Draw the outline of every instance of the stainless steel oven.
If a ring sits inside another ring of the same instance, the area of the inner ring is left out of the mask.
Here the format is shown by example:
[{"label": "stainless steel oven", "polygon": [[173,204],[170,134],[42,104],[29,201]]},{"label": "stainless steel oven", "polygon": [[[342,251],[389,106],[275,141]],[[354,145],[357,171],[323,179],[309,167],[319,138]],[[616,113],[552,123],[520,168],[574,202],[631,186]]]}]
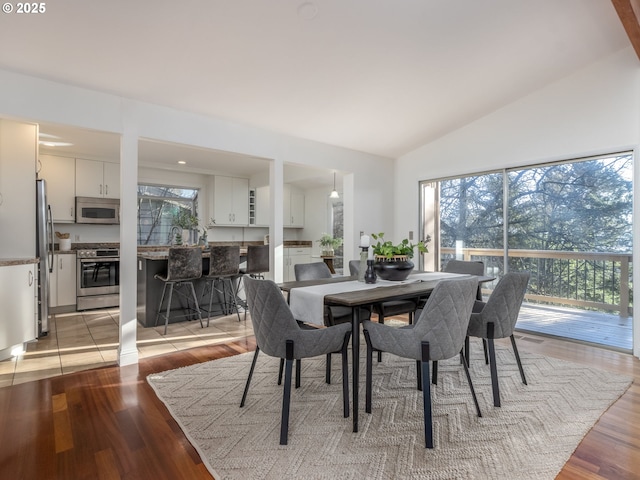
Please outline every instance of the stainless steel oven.
[{"label": "stainless steel oven", "polygon": [[77,255],[77,310],[83,310],[119,306],[119,249],[96,249],[94,250],[78,250]]}]

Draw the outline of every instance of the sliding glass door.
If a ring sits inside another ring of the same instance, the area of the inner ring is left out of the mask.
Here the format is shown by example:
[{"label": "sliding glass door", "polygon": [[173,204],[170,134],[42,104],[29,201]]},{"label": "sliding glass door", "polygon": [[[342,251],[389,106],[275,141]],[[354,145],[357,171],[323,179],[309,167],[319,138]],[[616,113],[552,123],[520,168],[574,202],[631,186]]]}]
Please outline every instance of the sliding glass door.
[{"label": "sliding glass door", "polygon": [[[424,270],[439,270],[452,258],[484,261],[487,275],[499,278],[508,270],[532,272],[526,301],[533,304],[577,308],[587,312],[605,312],[618,315],[618,325],[630,328],[632,301],[631,277],[632,267],[632,153],[624,153],[459,177],[426,181],[421,183],[422,235],[430,234],[433,239],[429,254],[421,259]],[[604,335],[601,330],[593,336]]]}]

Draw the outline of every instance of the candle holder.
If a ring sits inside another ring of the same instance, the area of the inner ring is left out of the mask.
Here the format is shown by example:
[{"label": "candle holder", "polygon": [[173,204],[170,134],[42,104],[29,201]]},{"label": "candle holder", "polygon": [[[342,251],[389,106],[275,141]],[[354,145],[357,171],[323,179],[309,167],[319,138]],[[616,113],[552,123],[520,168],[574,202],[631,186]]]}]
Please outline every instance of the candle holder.
[{"label": "candle holder", "polygon": [[367,268],[365,273],[364,278],[365,283],[370,284],[374,284],[377,280],[377,276],[374,267],[374,260],[368,259],[367,262]]},{"label": "candle holder", "polygon": [[360,264],[358,272],[358,281],[363,282],[365,281],[365,274],[367,267],[368,255],[368,251],[369,247],[361,246],[360,260]]}]

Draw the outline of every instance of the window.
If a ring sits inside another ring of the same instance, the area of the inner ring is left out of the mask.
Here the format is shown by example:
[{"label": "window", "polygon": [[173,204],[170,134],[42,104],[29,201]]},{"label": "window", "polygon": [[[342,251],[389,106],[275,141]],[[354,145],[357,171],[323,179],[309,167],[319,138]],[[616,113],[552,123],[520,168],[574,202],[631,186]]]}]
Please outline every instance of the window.
[{"label": "window", "polygon": [[171,243],[171,229],[173,225],[173,217],[184,211],[197,216],[198,189],[179,188],[168,186],[144,185],[138,185],[138,245],[166,245]]},{"label": "window", "polygon": [[[628,328],[633,301],[632,295],[633,155],[628,152],[447,179],[434,180],[421,183],[422,236],[431,235],[434,241],[429,247],[429,253],[422,256],[422,269],[439,270],[451,258],[484,261],[486,274],[498,278],[508,271],[529,271],[531,275],[526,298],[528,302],[543,306],[551,305],[618,314],[620,332],[613,334],[595,327],[561,325],[561,315],[546,315],[543,328],[563,330],[563,336],[601,343],[607,338],[616,336],[630,345],[631,332]],[[586,329],[587,333],[577,336],[577,332],[578,328]]]},{"label": "window", "polygon": [[[333,199],[329,198],[330,214],[330,222],[331,226],[330,230],[331,234],[334,238],[344,238],[343,201],[342,199]],[[343,269],[343,258],[344,246],[342,245],[335,249],[334,268],[338,271]]]}]

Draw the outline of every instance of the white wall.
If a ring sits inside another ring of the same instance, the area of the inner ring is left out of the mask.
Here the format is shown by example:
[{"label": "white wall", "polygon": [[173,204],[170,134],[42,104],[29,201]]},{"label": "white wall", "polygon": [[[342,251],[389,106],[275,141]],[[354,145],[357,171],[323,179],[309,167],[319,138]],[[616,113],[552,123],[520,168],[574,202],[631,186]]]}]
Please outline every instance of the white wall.
[{"label": "white wall", "polygon": [[[635,149],[637,163],[640,138],[640,63],[632,48],[628,48],[515,102],[448,135],[425,145],[401,157],[396,163],[395,230],[402,232],[410,230],[418,231],[419,219],[418,181],[571,158]],[[634,258],[640,259],[638,244],[640,225],[634,223]],[[640,198],[640,169],[635,168],[635,208]],[[634,353],[640,356],[640,321],[636,321]],[[634,283],[640,286],[640,269],[635,269]]]}]

